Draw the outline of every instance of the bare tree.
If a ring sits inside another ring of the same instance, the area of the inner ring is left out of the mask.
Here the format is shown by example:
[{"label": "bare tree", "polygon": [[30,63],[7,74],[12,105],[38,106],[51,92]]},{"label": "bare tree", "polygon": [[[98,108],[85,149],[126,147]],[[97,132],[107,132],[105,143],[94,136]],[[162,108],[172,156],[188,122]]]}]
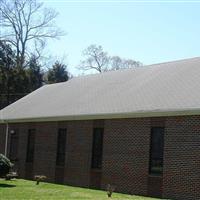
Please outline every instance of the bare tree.
[{"label": "bare tree", "polygon": [[11,44],[15,47],[17,56],[17,66],[24,67],[25,63],[25,57],[30,54],[33,49],[40,57],[40,50],[44,45],[47,38],[56,38],[64,34],[56,27],[55,22],[55,18],[59,14],[52,9],[43,8],[43,3],[40,3],[35,0],[0,0],[0,24],[1,28],[0,39],[5,41]]},{"label": "bare tree", "polygon": [[110,57],[110,62],[113,70],[118,70],[122,67],[123,63],[122,59],[118,56],[112,56],[114,57]]},{"label": "bare tree", "polygon": [[109,58],[106,52],[104,52],[102,47],[100,46],[95,45],[91,45],[83,51],[83,55],[85,58],[85,60],[81,62],[78,68],[79,69],[84,71],[91,70],[95,70],[99,72],[100,73],[104,72],[108,70]]},{"label": "bare tree", "polygon": [[136,67],[142,66],[142,63],[141,62],[130,59],[124,59],[118,56],[112,56],[114,57],[110,57],[110,69],[113,70],[126,69]]},{"label": "bare tree", "polygon": [[94,70],[100,73],[107,71],[114,70],[124,69],[128,68],[137,67],[142,65],[143,64],[139,62],[131,59],[124,59],[118,56],[109,56],[108,53],[103,50],[102,46],[95,45],[91,45],[83,51],[83,55],[85,58],[85,60],[81,61],[81,62],[78,68],[79,69],[83,71]]}]

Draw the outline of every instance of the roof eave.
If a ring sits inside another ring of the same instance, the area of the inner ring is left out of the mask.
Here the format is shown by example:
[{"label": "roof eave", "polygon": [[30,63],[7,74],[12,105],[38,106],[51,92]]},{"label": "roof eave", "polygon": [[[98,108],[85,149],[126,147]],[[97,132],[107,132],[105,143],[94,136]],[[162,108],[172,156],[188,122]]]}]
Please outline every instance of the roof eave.
[{"label": "roof eave", "polygon": [[183,116],[196,115],[200,115],[200,109],[196,110],[191,109],[189,110],[178,110],[160,111],[156,111],[144,112],[146,111],[136,112],[120,113],[112,114],[106,113],[108,114],[101,114],[81,115],[62,116],[44,117],[27,118],[23,119],[4,119],[0,121],[0,125],[2,123],[13,123],[38,122],[42,122],[61,121],[89,120],[106,119],[117,119],[134,118],[153,117],[164,117]]}]

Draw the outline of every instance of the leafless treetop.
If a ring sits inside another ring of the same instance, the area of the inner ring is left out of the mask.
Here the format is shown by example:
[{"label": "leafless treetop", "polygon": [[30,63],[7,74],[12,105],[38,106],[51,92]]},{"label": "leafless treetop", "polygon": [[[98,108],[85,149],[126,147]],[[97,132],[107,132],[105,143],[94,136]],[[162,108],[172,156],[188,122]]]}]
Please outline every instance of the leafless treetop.
[{"label": "leafless treetop", "polygon": [[25,56],[30,55],[28,54],[35,49],[39,56],[40,50],[44,45],[47,38],[56,38],[64,34],[59,30],[55,24],[55,19],[57,16],[59,14],[52,9],[43,8],[43,3],[40,3],[35,0],[0,0],[0,10],[1,14],[0,19],[1,30],[0,39],[4,40],[13,45],[16,49],[17,57],[17,61],[19,66],[23,66],[25,61]]}]

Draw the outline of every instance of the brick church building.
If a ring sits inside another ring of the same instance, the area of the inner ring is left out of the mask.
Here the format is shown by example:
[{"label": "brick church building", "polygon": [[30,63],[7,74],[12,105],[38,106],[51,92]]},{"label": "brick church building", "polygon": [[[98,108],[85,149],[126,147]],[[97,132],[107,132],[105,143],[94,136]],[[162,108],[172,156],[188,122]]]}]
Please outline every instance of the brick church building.
[{"label": "brick church building", "polygon": [[116,186],[116,191],[125,193],[182,200],[200,200],[200,58],[192,58],[183,60],[158,64],[136,68],[108,72],[100,74],[90,75],[74,78],[66,82],[44,86],[0,111],[0,153],[6,154],[15,164],[15,168],[18,172],[21,178],[32,179],[34,175],[47,175],[47,181],[76,186],[104,189],[108,183]]}]

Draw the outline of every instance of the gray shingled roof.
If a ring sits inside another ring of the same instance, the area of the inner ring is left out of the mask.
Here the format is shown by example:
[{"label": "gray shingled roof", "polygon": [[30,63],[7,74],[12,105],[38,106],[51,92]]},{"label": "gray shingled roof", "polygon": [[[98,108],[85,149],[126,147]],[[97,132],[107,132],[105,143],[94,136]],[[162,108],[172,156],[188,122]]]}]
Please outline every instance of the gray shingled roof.
[{"label": "gray shingled roof", "polygon": [[35,121],[66,120],[114,118],[149,116],[166,116],[173,115],[200,114],[200,58],[193,58],[184,60],[177,61],[130,69],[108,72],[102,74],[90,75],[74,78],[67,82],[49,85],[44,86],[0,111],[1,120],[12,121]]}]

